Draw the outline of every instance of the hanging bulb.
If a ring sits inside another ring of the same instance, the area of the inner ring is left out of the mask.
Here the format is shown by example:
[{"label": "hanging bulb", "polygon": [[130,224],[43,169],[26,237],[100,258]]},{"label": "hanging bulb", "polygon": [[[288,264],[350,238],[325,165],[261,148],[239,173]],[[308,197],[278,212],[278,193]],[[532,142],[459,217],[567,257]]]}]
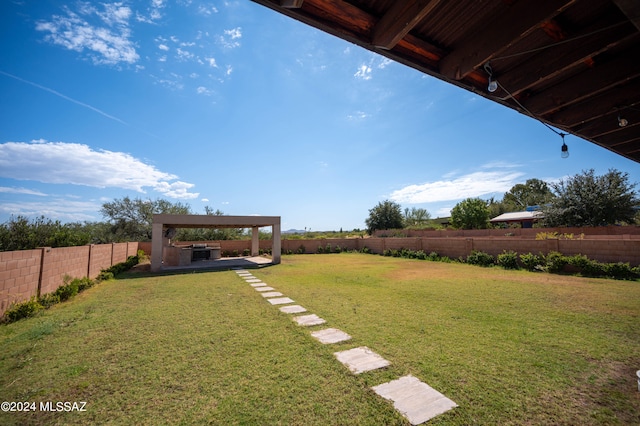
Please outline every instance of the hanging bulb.
[{"label": "hanging bulb", "polygon": [[486,73],[487,71],[488,77],[488,86],[487,88],[488,92],[492,93],[496,91],[498,87],[498,85],[497,81],[493,79],[493,71],[489,61],[488,62],[484,64],[484,69]]},{"label": "hanging bulb", "polygon": [[569,155],[568,146],[564,142],[563,140],[563,144],[561,148],[561,158],[565,159],[569,157]]},{"label": "hanging bulb", "polygon": [[618,117],[618,126],[621,127],[626,127],[628,124],[628,120],[624,118],[621,118],[619,114]]},{"label": "hanging bulb", "polygon": [[490,77],[489,76],[489,81],[487,90],[492,93],[496,91],[498,87],[498,82]]}]

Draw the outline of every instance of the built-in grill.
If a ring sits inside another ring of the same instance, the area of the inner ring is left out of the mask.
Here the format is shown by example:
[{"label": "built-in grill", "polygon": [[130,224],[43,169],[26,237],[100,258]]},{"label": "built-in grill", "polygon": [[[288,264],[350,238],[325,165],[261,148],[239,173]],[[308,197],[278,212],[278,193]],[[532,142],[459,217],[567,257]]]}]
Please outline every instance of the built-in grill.
[{"label": "built-in grill", "polygon": [[204,260],[208,260],[212,258],[212,254],[213,248],[209,247],[205,244],[193,244],[190,246],[191,250],[191,261]]}]

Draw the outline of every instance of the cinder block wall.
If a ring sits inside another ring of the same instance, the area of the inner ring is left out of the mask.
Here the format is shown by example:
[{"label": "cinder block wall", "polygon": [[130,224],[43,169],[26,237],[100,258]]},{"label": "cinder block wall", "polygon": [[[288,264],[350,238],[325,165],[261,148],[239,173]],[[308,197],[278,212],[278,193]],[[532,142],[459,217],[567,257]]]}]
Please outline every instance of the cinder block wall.
[{"label": "cinder block wall", "polygon": [[0,252],[0,316],[8,308],[11,303],[26,300],[37,294],[42,253],[41,249],[29,250],[5,252]]},{"label": "cinder block wall", "polygon": [[94,279],[101,270],[126,260],[128,256],[136,255],[138,247],[138,242],[125,243],[56,248],[40,248],[33,250],[26,250],[6,252],[0,252],[0,316],[14,302],[21,302],[39,294],[52,293],[63,284],[65,275],[75,278],[89,277]]}]

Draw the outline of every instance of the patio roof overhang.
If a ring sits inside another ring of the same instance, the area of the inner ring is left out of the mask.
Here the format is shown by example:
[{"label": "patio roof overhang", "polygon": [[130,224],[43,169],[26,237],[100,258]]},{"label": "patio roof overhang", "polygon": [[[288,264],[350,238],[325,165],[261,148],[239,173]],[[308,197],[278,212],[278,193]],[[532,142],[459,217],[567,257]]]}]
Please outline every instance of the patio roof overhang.
[{"label": "patio roof overhang", "polygon": [[[515,0],[464,0],[454,1],[432,0],[252,0],[257,3],[384,56],[528,115],[564,133],[575,135],[639,163],[640,161],[640,37],[640,2],[636,0],[559,0],[537,1]],[[499,83],[494,92],[488,92],[489,74]]]}]

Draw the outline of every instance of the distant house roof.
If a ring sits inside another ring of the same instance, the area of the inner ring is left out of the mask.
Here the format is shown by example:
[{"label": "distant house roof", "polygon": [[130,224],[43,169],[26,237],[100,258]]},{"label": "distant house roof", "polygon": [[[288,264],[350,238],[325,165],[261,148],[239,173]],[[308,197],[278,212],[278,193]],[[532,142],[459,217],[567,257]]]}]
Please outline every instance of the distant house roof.
[{"label": "distant house roof", "polygon": [[538,211],[524,211],[520,212],[515,212],[505,213],[498,216],[489,221],[493,223],[500,222],[514,222],[531,221],[543,218],[544,216],[542,212]]}]

